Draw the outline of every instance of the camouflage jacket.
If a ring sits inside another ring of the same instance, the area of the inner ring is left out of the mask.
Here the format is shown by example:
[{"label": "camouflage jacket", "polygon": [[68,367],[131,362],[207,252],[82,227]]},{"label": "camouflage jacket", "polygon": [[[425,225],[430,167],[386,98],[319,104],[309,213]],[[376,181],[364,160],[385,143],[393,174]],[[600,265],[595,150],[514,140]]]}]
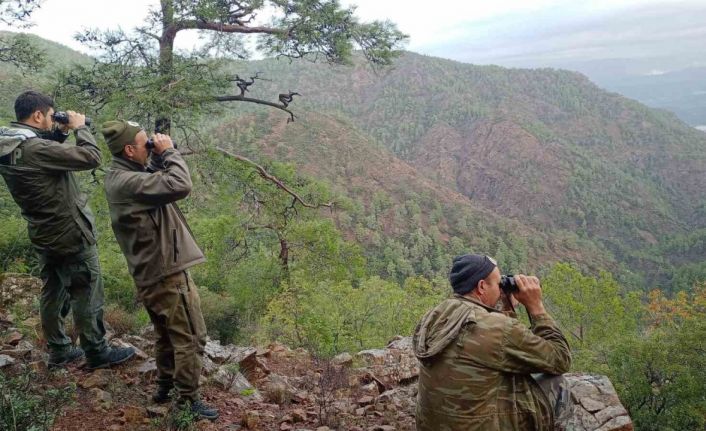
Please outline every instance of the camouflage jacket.
[{"label": "camouflage jacket", "polygon": [[427,312],[417,327],[413,338],[415,353],[420,362],[419,386],[416,417],[418,431],[448,431],[455,430],[472,431],[551,430],[553,426],[553,412],[548,400],[530,373],[562,374],[569,370],[571,358],[567,341],[548,314],[533,315],[531,330],[516,319],[466,297],[456,295]]},{"label": "camouflage jacket", "polygon": [[81,190],[73,172],[98,168],[101,163],[101,153],[92,134],[85,126],[75,130],[76,144],[64,144],[41,138],[43,132],[30,126],[13,122],[10,128],[0,128],[0,173],[3,177],[13,198],[20,208],[23,216],[27,221],[29,237],[36,251],[45,259],[63,259],[83,252],[87,247],[96,243],[94,217],[87,204],[87,197]]},{"label": "camouflage jacket", "polygon": [[176,202],[188,196],[193,186],[186,162],[176,150],[168,149],[160,156],[152,155],[150,166],[146,167],[121,157],[115,156],[105,178],[106,197],[108,202],[113,231],[127,261],[129,270],[137,287],[145,287],[155,284],[165,277],[182,271],[206,260],[198,246],[186,221]]}]

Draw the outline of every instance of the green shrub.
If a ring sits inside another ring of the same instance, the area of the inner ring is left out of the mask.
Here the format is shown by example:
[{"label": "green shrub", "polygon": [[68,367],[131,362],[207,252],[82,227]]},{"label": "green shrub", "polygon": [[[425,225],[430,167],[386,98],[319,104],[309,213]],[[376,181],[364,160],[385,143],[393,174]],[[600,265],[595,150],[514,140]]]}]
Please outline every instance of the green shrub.
[{"label": "green shrub", "polygon": [[289,345],[305,347],[317,355],[328,356],[345,351],[353,351],[384,346],[394,335],[410,335],[423,314],[449,293],[443,288],[435,287],[423,277],[409,278],[403,286],[374,277],[363,281],[358,287],[352,286],[350,282],[309,284],[302,282],[295,287],[288,286],[270,302],[267,312],[262,320],[262,339],[279,339]]}]

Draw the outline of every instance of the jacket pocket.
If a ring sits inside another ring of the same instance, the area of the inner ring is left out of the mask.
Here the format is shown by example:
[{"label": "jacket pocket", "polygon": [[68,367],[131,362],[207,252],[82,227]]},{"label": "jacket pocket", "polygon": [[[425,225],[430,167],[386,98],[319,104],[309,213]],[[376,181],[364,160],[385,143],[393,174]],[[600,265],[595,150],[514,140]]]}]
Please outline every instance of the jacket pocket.
[{"label": "jacket pocket", "polygon": [[173,262],[175,265],[178,261],[179,250],[177,229],[173,227],[172,232],[173,252]]}]

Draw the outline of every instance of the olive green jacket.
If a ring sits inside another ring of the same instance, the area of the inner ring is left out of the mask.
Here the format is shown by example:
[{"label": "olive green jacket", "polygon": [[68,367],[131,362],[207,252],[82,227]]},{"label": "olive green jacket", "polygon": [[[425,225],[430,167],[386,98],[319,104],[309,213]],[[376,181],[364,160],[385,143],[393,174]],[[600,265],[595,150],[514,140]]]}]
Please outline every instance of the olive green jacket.
[{"label": "olive green jacket", "polygon": [[73,171],[96,169],[101,163],[101,153],[92,134],[85,126],[75,130],[76,144],[64,144],[40,138],[43,132],[30,126],[19,123],[12,123],[10,128],[0,128],[0,171],[15,202],[19,205],[23,217],[27,220],[29,237],[35,249],[42,256],[49,259],[56,258],[60,259],[83,252],[87,247],[96,243],[95,224],[94,216],[87,205],[87,196],[81,192]]},{"label": "olive green jacket", "polygon": [[418,431],[449,431],[454,430],[477,431],[553,430],[553,410],[548,400],[530,373],[562,374],[569,370],[571,359],[568,343],[549,314],[533,315],[531,330],[514,318],[466,297],[456,295],[427,312],[417,327],[413,338],[415,353],[420,362],[419,388],[416,417]]},{"label": "olive green jacket", "polygon": [[167,149],[160,157],[153,153],[149,168],[115,155],[105,178],[106,197],[108,202],[113,231],[127,261],[129,270],[137,287],[145,287],[155,284],[165,277],[182,271],[205,260],[182,213],[175,202],[188,196],[193,186],[186,163],[175,149]]}]

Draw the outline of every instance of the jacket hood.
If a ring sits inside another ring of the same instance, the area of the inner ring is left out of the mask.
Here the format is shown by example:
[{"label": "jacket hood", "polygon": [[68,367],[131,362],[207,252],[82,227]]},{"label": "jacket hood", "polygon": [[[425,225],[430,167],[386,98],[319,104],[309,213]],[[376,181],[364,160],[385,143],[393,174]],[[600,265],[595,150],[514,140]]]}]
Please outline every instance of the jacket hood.
[{"label": "jacket hood", "polygon": [[445,349],[449,344],[455,340],[461,330],[465,325],[476,321],[476,308],[480,305],[460,295],[456,295],[444,301],[425,314],[415,330],[413,338],[414,355],[420,360],[430,359]]},{"label": "jacket hood", "polygon": [[0,127],[0,157],[6,156],[6,155],[11,153],[24,141],[31,138],[37,137],[37,135],[32,129],[15,127],[18,125],[13,123],[11,128],[4,127]]}]

